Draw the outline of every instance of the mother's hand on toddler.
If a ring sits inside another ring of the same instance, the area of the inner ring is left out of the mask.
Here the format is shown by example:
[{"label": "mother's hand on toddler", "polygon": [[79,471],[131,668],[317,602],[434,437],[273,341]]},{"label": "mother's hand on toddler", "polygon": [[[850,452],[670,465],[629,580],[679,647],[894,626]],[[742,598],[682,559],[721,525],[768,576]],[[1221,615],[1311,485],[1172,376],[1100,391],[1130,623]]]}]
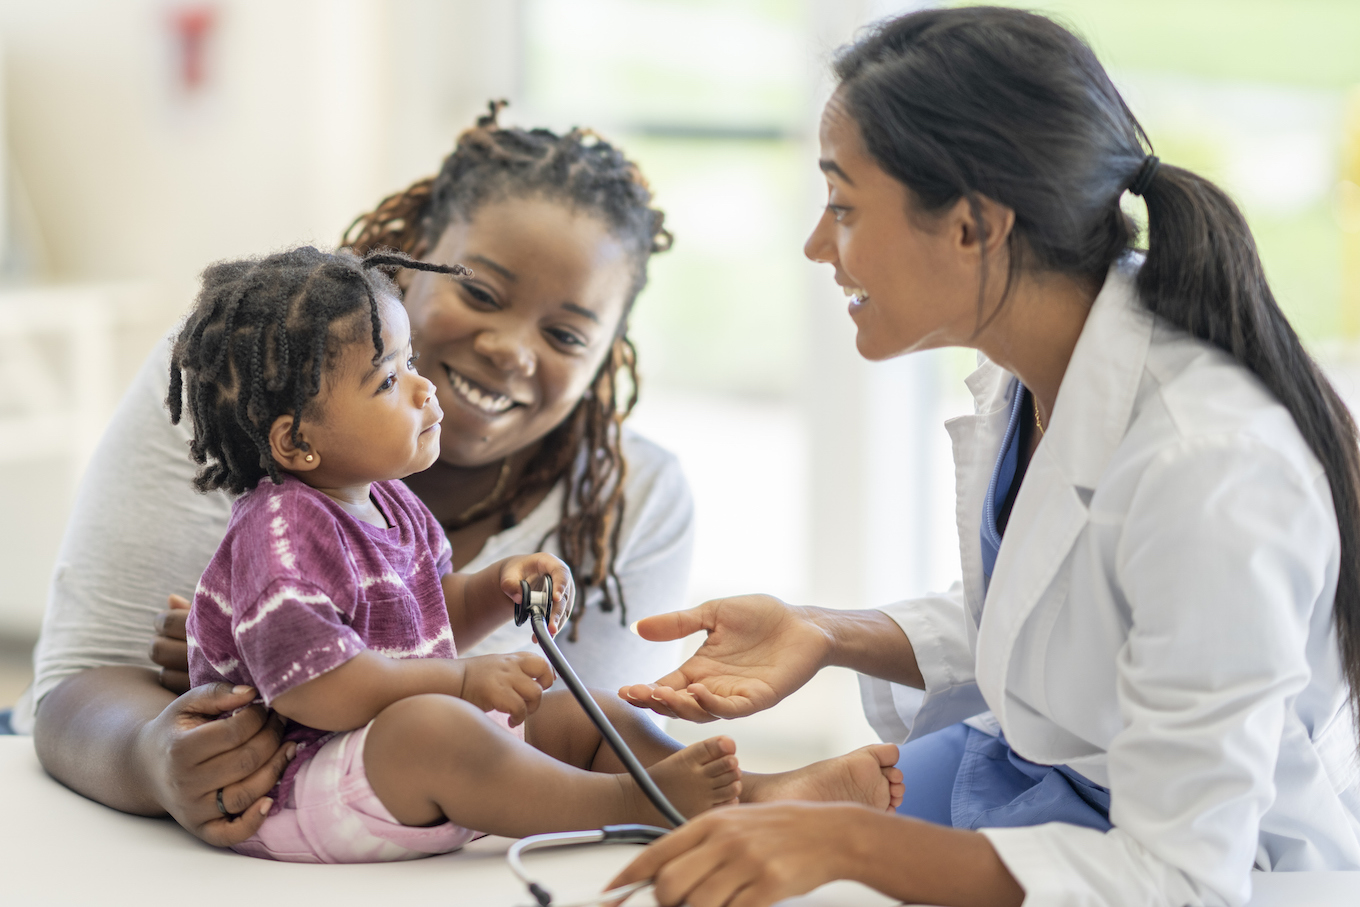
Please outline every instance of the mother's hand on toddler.
[{"label": "mother's hand on toddler", "polygon": [[187,692],[190,688],[188,660],[186,622],[191,603],[181,596],[172,594],[168,598],[168,609],[157,614],[154,621],[155,634],[150,651],[151,660],[160,667],[159,680],[163,687],[178,695]]},{"label": "mother's hand on toddler", "polygon": [[[282,747],[283,720],[252,701],[258,696],[254,688],[217,683],[200,686],[180,696],[139,732],[136,743],[160,804],[180,825],[213,846],[230,846],[246,840],[258,830],[273,802],[265,796],[274,786],[297,750],[294,743]],[[219,715],[242,709],[229,717],[217,721]]]},{"label": "mother's hand on toddler", "polygon": [[478,656],[460,659],[464,670],[461,698],[485,711],[498,711],[508,714],[510,727],[518,726],[539,708],[543,691],[550,687],[554,679],[550,666],[543,657],[528,652]]}]

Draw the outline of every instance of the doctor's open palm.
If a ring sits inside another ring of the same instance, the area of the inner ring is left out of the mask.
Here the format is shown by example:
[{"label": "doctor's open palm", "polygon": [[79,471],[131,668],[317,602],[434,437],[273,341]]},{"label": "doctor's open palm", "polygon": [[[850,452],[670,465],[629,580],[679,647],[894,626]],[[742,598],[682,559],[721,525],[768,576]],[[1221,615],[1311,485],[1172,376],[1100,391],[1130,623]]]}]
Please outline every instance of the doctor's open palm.
[{"label": "doctor's open palm", "polygon": [[769,595],[745,595],[708,601],[696,608],[651,616],[638,621],[635,629],[645,640],[662,641],[678,639],[703,630],[709,635],[694,655],[674,671],[652,684],[637,684],[619,689],[619,695],[631,704],[674,717],[699,722],[746,716],[771,707],[806,683],[822,667],[831,648],[831,637],[803,611]]}]

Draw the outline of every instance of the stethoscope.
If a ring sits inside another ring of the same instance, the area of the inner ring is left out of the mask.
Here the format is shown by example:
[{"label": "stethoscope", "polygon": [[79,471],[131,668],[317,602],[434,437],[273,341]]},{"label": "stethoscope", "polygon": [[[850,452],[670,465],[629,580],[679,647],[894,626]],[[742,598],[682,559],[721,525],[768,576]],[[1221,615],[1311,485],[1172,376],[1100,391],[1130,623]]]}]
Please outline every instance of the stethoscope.
[{"label": "stethoscope", "polygon": [[[673,826],[678,827],[686,821],[684,816],[669,802],[604,714],[556,645],[546,623],[552,606],[552,578],[545,576],[543,591],[531,591],[529,581],[521,581],[521,601],[515,606],[515,625],[520,626],[529,620],[534,635],[553,667],[651,802]],[[592,907],[609,903],[620,903],[635,893],[651,886],[652,880],[644,880],[603,892],[587,900],[556,904],[545,887],[530,877],[522,862],[522,855],[529,851],[581,844],[646,844],[668,833],[666,829],[647,825],[629,824],[604,827],[600,829],[535,835],[518,840],[509,849],[507,859],[510,869],[525,885],[540,907]],[[570,614],[570,602],[567,612],[561,616],[564,623]]]}]

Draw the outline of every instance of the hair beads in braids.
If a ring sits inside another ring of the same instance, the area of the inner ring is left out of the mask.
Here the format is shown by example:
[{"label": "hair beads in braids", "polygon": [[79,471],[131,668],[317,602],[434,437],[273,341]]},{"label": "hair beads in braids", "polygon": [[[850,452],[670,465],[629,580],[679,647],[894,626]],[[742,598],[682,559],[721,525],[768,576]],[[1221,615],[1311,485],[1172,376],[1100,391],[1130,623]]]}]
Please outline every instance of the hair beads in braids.
[{"label": "hair beads in braids", "polygon": [[[634,266],[633,283],[611,352],[594,379],[590,390],[561,425],[548,434],[517,485],[479,506],[452,529],[494,514],[509,512],[547,486],[565,482],[562,517],[556,529],[563,558],[583,584],[602,588],[606,612],[618,601],[621,621],[626,623],[626,606],[614,567],[624,507],[623,489],[627,466],[621,449],[621,425],[637,400],[636,352],[626,333],[628,312],[646,282],[649,255],[669,249],[673,238],[664,227],[664,213],[651,207],[652,193],[637,167],[616,148],[589,130],[575,129],[560,135],[545,129],[502,128],[496,120],[505,102],[494,102],[475,127],[464,132],[438,174],[383,200],[374,211],[357,219],[347,232],[343,243],[358,254],[389,247],[419,257],[435,246],[450,223],[469,221],[483,204],[507,198],[534,197],[554,201],[599,218],[630,253]],[[583,609],[576,609],[569,639],[575,640]],[[620,373],[626,373],[624,388],[620,388]]]},{"label": "hair beads in braids", "polygon": [[384,352],[378,301],[381,296],[400,297],[395,285],[378,269],[406,267],[464,276],[466,268],[426,264],[399,254],[375,253],[361,259],[348,252],[328,253],[305,247],[261,258],[217,263],[204,270],[200,294],[181,328],[172,351],[167,405],[174,423],[180,422],[186,402],[195,435],[190,445],[191,458],[203,467],[195,478],[195,487],[202,492],[224,489],[237,495],[255,486],[266,473],[276,484],[282,481],[270,448],[269,429],[280,415],[293,414],[292,441],[303,448],[298,429],[322,385],[323,372],[332,366],[345,343],[358,342],[369,328],[376,364]]}]

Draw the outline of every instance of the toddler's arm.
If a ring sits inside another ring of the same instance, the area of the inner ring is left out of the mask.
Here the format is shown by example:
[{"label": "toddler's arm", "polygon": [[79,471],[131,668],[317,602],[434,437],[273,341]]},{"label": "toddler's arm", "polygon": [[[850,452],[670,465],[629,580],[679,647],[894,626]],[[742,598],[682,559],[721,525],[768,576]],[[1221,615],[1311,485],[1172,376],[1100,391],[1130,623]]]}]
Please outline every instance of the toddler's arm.
[{"label": "toddler's arm", "polygon": [[575,594],[573,577],[567,566],[555,556],[541,552],[536,554],[507,557],[473,574],[449,573],[442,578],[443,590],[456,645],[460,651],[469,649],[498,627],[513,617],[514,607],[521,597],[520,582],[525,579],[535,584],[542,575],[551,576],[554,590],[553,620],[549,622],[554,633],[558,628],[561,616],[568,612]]},{"label": "toddler's arm", "polygon": [[367,649],[345,663],[276,697],[271,705],[279,714],[305,725],[323,730],[344,731],[363,727],[389,705],[410,696],[437,692],[469,701],[485,711],[496,710],[510,714],[512,727],[537,710],[543,690],[550,686],[554,677],[545,659],[529,652],[456,659],[392,659]]}]

